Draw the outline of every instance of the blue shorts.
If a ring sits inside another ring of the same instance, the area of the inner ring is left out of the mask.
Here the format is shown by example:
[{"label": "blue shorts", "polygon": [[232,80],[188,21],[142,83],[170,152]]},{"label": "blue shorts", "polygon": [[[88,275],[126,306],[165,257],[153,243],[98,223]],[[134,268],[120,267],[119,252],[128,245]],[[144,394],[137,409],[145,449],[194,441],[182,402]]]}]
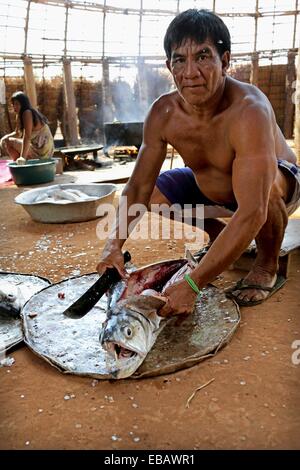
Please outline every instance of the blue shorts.
[{"label": "blue shorts", "polygon": [[179,204],[182,208],[186,204],[190,204],[193,206],[200,205],[211,206],[215,206],[215,205],[224,207],[234,212],[237,208],[237,202],[222,205],[211,200],[204,195],[197,184],[192,170],[188,167],[176,168],[162,172],[158,177],[156,181],[156,185],[162,194],[173,204]]},{"label": "blue shorts", "polygon": [[[235,212],[237,208],[237,204],[236,201],[224,204],[216,203],[205,196],[201,191],[195,180],[192,170],[188,167],[176,168],[162,172],[157,179],[156,185],[162,194],[173,204],[178,204],[182,207],[186,204],[190,204],[193,206],[200,204],[207,206],[220,206]],[[300,167],[284,160],[278,160],[278,168],[287,170],[296,180],[294,195],[287,205],[288,213],[289,215],[299,207],[300,203]]]}]

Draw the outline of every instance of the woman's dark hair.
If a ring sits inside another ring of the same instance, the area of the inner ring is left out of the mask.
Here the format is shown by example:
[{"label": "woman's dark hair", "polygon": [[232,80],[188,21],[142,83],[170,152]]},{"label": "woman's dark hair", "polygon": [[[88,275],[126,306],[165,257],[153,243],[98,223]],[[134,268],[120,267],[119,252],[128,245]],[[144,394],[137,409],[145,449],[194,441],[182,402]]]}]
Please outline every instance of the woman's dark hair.
[{"label": "woman's dark hair", "polygon": [[231,52],[231,42],[229,30],[221,18],[212,12],[204,9],[189,9],[177,15],[169,25],[164,38],[164,48],[168,59],[170,60],[171,58],[172,49],[179,47],[181,45],[189,38],[199,44],[204,42],[206,39],[210,39],[216,48],[220,57],[227,51]]},{"label": "woman's dark hair", "polygon": [[17,91],[12,95],[11,100],[12,102],[17,101],[18,101],[21,107],[19,114],[20,123],[20,127],[22,131],[24,128],[23,115],[24,111],[28,110],[28,109],[32,112],[33,120],[33,124],[35,125],[39,122],[47,123],[48,125],[48,121],[46,117],[41,113],[37,110],[33,108],[27,95],[21,91]]}]

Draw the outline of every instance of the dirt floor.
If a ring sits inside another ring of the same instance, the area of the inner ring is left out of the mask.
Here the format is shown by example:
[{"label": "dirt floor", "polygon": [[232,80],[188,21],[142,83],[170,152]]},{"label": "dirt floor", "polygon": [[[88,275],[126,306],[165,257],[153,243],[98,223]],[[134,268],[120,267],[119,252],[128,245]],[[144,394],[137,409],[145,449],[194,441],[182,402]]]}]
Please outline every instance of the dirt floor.
[{"label": "dirt floor", "polygon": [[[288,283],[267,302],[256,307],[241,309],[242,321],[231,342],[214,357],[191,368],[172,374],[149,379],[96,382],[89,378],[64,375],[22,345],[9,354],[16,360],[12,366],[0,368],[0,449],[247,449],[300,449],[300,366],[292,364],[292,343],[300,338],[299,294],[300,274],[300,251],[293,255]],[[14,187],[0,188],[0,269],[47,276],[53,283],[73,275],[93,272],[103,244],[96,237],[97,221],[62,225],[46,225],[33,222],[23,208],[14,204],[14,197],[24,189]],[[163,259],[182,256],[184,252],[184,241],[157,241],[129,241],[126,246],[132,254],[134,263],[138,266]],[[197,393],[187,409],[186,402],[195,389],[214,378],[213,382]],[[223,275],[218,283],[238,278],[245,273],[230,272]],[[75,395],[69,400],[63,399],[67,395]]]}]

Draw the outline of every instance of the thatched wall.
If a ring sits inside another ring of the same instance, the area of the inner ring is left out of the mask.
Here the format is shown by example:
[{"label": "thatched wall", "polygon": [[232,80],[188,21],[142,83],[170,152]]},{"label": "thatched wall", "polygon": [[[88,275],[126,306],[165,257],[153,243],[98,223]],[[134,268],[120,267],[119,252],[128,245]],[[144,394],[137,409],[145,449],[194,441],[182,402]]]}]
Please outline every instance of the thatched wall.
[{"label": "thatched wall", "polygon": [[[286,83],[287,65],[283,64],[278,65],[262,66],[259,67],[258,82],[258,86],[266,95],[270,101],[274,110],[277,122],[282,131],[284,126],[286,91]],[[251,66],[247,64],[243,66],[232,68],[230,72],[230,75],[244,82],[250,83],[250,78]]]},{"label": "thatched wall", "polygon": [[[172,85],[171,77],[166,71],[145,66],[143,78],[146,82],[141,88],[138,80],[132,90],[126,81],[120,79],[109,83],[112,100],[112,113],[118,121],[142,121],[149,106],[159,95],[168,91]],[[103,142],[103,120],[102,97],[102,81],[95,82],[84,79],[74,79],[74,86],[78,116],[78,122],[79,134],[82,142]],[[41,112],[47,116],[53,136],[58,128],[60,127],[62,135],[66,136],[68,131],[65,116],[65,112],[62,77],[56,77],[49,80],[41,80],[36,83],[39,108]],[[271,66],[263,66],[259,68],[259,87],[268,97],[274,109],[278,124],[283,130],[286,93],[286,79],[287,65],[273,65]],[[5,78],[7,107],[0,105],[0,137],[10,131],[15,125],[15,117],[10,102],[11,95],[18,90],[24,90],[24,79],[20,77]],[[250,64],[239,67],[232,67],[229,74],[242,81],[250,83]],[[147,89],[147,96],[140,96]]]}]

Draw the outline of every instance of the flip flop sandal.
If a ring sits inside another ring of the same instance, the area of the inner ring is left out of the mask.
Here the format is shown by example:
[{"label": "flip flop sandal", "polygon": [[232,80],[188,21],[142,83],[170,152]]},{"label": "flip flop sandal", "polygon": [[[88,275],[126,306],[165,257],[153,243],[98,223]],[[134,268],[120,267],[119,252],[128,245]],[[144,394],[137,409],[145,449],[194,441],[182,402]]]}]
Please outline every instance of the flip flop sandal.
[{"label": "flip flop sandal", "polygon": [[[236,301],[239,306],[254,306],[259,304],[263,302],[273,295],[277,291],[286,283],[287,279],[279,274],[273,287],[268,287],[262,286],[258,284],[248,284],[244,282],[244,279],[240,279],[234,286],[225,290],[225,293],[227,297]],[[239,299],[238,296],[234,294],[235,291],[249,289],[256,289],[265,291],[269,292],[268,296],[263,299],[254,301],[250,300]]]}]

